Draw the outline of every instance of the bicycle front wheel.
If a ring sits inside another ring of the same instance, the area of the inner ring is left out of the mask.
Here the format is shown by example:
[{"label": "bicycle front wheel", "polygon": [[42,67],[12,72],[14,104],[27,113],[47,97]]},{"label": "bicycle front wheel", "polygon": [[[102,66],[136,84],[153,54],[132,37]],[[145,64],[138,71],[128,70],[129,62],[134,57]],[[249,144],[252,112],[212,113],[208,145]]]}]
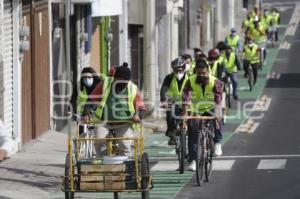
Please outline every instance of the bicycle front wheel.
[{"label": "bicycle front wheel", "polygon": [[206,140],[205,136],[204,135],[203,137],[201,133],[198,134],[197,144],[197,148],[196,169],[196,177],[198,185],[201,186],[201,185],[203,181],[205,165],[206,153],[204,148]]},{"label": "bicycle front wheel", "polygon": [[206,159],[205,162],[205,172],[206,182],[209,182],[211,174],[213,162],[214,148],[214,142],[212,138],[208,138],[206,143],[207,153]]},{"label": "bicycle front wheel", "polygon": [[179,142],[177,143],[178,145],[178,152],[179,168],[179,172],[180,174],[184,173],[185,156],[186,154],[186,134],[185,129],[181,129],[179,132]]}]

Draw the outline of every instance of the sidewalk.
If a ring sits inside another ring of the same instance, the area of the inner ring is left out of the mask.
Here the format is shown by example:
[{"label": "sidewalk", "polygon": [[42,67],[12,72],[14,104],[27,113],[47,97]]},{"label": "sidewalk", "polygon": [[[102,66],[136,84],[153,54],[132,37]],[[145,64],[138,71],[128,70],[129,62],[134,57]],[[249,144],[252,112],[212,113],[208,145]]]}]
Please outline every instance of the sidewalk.
[{"label": "sidewalk", "polygon": [[[0,163],[0,199],[38,199],[59,198],[63,198],[63,192],[60,191],[60,185],[62,181],[62,177],[64,174],[64,170],[65,158],[67,150],[67,134],[53,131],[47,131],[44,135],[25,146],[23,150],[13,155],[8,159]],[[145,122],[145,134],[150,134],[159,131],[164,131],[164,120],[146,119]]]},{"label": "sidewalk", "polygon": [[34,141],[31,146],[27,146],[21,151],[15,154],[10,159],[0,162],[0,198],[5,199],[43,199],[49,198],[50,194],[60,190],[61,177],[64,173],[64,166],[66,151],[66,142],[67,138],[66,134],[50,131],[49,131],[40,138]]}]

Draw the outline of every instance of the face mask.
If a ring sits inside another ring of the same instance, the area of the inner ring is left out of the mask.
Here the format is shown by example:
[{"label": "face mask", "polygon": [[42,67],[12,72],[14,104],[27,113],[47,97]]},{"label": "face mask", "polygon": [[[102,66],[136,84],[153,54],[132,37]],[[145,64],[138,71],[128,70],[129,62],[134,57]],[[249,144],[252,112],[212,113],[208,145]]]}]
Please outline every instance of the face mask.
[{"label": "face mask", "polygon": [[178,80],[181,80],[183,78],[184,74],[185,73],[179,73],[175,74],[175,75]]},{"label": "face mask", "polygon": [[253,47],[254,43],[249,43],[249,47]]},{"label": "face mask", "polygon": [[84,78],[84,83],[87,87],[91,87],[93,84],[93,78]]},{"label": "face mask", "polygon": [[190,64],[186,64],[186,70],[187,72],[190,68]]},{"label": "face mask", "polygon": [[208,77],[202,76],[197,76],[196,81],[198,83],[205,83],[208,79]]}]

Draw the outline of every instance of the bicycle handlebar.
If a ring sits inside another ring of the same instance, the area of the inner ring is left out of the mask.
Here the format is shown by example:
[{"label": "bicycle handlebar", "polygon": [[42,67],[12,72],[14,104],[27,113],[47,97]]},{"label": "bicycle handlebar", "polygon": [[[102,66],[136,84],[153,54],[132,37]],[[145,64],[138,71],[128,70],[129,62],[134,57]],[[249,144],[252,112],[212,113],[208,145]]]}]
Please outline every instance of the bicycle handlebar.
[{"label": "bicycle handlebar", "polygon": [[215,116],[187,116],[183,119],[191,119],[194,120],[192,119],[205,120],[215,120],[218,118]]}]

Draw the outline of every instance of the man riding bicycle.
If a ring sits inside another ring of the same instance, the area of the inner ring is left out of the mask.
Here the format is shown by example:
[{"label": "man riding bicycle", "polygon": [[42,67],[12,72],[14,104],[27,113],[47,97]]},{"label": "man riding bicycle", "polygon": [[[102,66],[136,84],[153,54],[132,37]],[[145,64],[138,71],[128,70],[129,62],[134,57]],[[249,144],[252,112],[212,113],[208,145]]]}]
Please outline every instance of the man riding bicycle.
[{"label": "man riding bicycle", "polygon": [[173,71],[172,73],[166,76],[163,82],[160,93],[160,98],[161,102],[165,108],[168,108],[166,112],[166,119],[167,127],[166,136],[170,137],[168,144],[171,145],[175,145],[176,143],[176,136],[175,138],[176,132],[176,126],[174,117],[179,115],[182,113],[177,113],[179,110],[179,105],[181,108],[182,102],[182,98],[183,90],[188,79],[188,75],[185,71],[186,63],[184,59],[180,58],[175,58],[171,63],[171,64]]},{"label": "man riding bicycle", "polygon": [[[138,124],[141,120],[145,114],[145,106],[141,96],[138,91],[137,87],[134,83],[130,81],[131,77],[131,72],[126,63],[125,62],[122,66],[116,67],[115,73],[113,78],[113,82],[103,87],[101,94],[101,98],[96,110],[94,114],[91,118],[91,122],[96,124],[96,132],[98,138],[104,138],[108,136],[110,131],[114,131],[116,137],[134,137],[134,132],[140,130]],[[132,155],[131,147],[133,140],[121,140],[119,143],[119,148],[120,154],[128,156]],[[96,140],[95,145],[97,155],[107,155],[106,151],[105,140],[97,141]]]},{"label": "man riding bicycle", "polygon": [[267,55],[266,46],[267,38],[266,31],[263,26],[262,26],[258,17],[256,16],[253,21],[254,27],[249,29],[248,33],[248,37],[252,39],[259,47],[261,50],[261,57],[260,55],[261,61],[260,59],[262,66],[264,61]]},{"label": "man riding bicycle", "polygon": [[244,77],[248,77],[249,73],[249,67],[252,67],[253,71],[253,75],[254,81],[253,83],[255,86],[257,79],[258,68],[260,67],[260,57],[261,55],[260,50],[258,47],[251,38],[247,38],[247,42],[243,50],[244,66],[244,70],[245,72]]},{"label": "man riding bicycle", "polygon": [[[190,76],[186,84],[183,94],[183,114],[184,116],[188,114],[197,116],[198,115],[208,116],[215,115],[219,118],[220,122],[222,117],[222,109],[221,105],[222,97],[222,83],[216,78],[211,75],[210,76],[209,67],[206,61],[201,59],[196,61],[196,75]],[[196,161],[197,139],[199,128],[199,120],[189,120],[188,123],[189,162],[190,162],[189,169],[195,172],[196,168]],[[220,128],[215,130],[215,135],[214,139],[215,145],[215,155],[218,156],[222,155],[221,140],[222,140],[221,121],[220,124]]]},{"label": "man riding bicycle", "polygon": [[238,52],[242,51],[242,47],[240,42],[240,38],[239,35],[236,34],[236,28],[232,28],[231,31],[231,33],[226,37],[224,42],[225,42],[226,45],[231,47],[234,53],[238,53]]},{"label": "man riding bicycle", "polygon": [[232,49],[230,46],[226,46],[225,49],[225,53],[223,56],[223,62],[225,67],[226,75],[228,78],[229,76],[231,83],[232,81],[233,93],[233,97],[236,101],[238,98],[237,92],[238,82],[237,77],[237,73],[240,69],[240,62],[237,56],[233,51],[232,53]]}]

